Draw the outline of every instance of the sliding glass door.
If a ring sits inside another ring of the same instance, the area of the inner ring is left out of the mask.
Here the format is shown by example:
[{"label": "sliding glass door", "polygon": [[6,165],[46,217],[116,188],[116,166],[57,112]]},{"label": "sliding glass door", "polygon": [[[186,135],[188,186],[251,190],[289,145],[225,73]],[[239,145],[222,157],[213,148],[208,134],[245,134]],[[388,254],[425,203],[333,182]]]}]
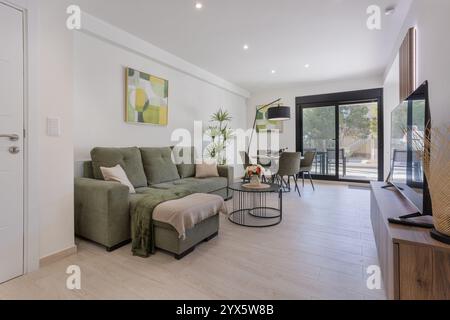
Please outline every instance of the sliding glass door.
[{"label": "sliding glass door", "polygon": [[303,108],[303,155],[307,152],[314,152],[316,155],[313,165],[313,169],[311,173],[317,176],[330,177],[336,177],[336,166],[331,164],[329,161],[329,152],[332,150],[336,150],[336,112],[335,106],[318,106],[320,107]]},{"label": "sliding glass door", "polygon": [[339,105],[339,143],[340,147],[339,160],[339,175],[340,179],[378,181],[379,166],[378,161],[378,102],[369,102],[367,103],[362,103]]},{"label": "sliding glass door", "polygon": [[[314,152],[316,156],[313,163],[312,172],[315,179],[352,181],[363,182],[382,180],[383,176],[382,102],[382,94],[377,98],[362,100],[361,95],[365,92],[358,92],[354,100],[350,99],[355,92],[340,94],[297,98],[297,150],[303,153]],[[319,102],[322,97],[325,102]],[[313,103],[303,103],[309,100]],[[346,98],[341,100],[332,98],[340,98]]]}]

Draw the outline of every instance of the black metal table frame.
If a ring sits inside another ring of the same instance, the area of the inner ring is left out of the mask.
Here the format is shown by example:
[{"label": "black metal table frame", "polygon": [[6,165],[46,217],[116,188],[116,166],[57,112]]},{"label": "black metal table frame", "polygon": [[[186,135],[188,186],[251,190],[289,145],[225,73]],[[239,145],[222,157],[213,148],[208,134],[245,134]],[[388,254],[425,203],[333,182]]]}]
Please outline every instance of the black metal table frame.
[{"label": "black metal table frame", "polygon": [[[282,222],[283,208],[283,191],[281,187],[276,193],[274,190],[266,191],[263,189],[259,190],[228,187],[234,193],[233,200],[233,211],[229,216],[229,221],[237,225],[253,228],[264,228],[276,226]],[[278,222],[265,225],[252,225],[245,222],[246,214],[259,219],[278,219]],[[276,208],[267,206],[267,195],[275,194],[278,193],[279,203],[279,208]],[[273,216],[267,214],[269,210],[280,214]],[[255,205],[251,207],[248,205],[251,201]],[[233,219],[237,217],[237,222]]]}]

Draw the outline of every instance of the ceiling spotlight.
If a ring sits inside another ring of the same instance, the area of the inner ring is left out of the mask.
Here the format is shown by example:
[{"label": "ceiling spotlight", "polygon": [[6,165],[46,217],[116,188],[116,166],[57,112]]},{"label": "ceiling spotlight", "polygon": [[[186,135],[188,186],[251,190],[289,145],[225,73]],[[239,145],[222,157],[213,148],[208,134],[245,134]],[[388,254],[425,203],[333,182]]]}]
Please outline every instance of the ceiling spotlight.
[{"label": "ceiling spotlight", "polygon": [[196,2],[195,7],[197,9],[202,9],[203,8],[203,4],[200,2]]},{"label": "ceiling spotlight", "polygon": [[276,74],[276,70],[271,70],[271,72],[272,74]]},{"label": "ceiling spotlight", "polygon": [[243,47],[244,50],[248,50],[249,48],[249,47],[246,43]]},{"label": "ceiling spotlight", "polygon": [[306,64],[303,66],[307,69],[310,68],[310,64]]},{"label": "ceiling spotlight", "polygon": [[388,16],[389,16],[395,13],[396,8],[393,6],[391,7],[389,7],[385,9],[385,15]]}]

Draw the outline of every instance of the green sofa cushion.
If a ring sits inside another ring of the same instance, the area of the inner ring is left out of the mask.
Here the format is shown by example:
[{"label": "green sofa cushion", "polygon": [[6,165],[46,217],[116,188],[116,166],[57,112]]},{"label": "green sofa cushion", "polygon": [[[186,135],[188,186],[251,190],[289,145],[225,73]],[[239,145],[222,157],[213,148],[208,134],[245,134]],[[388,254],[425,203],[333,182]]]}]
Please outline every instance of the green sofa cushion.
[{"label": "green sofa cushion", "polygon": [[[193,147],[175,147],[173,150],[174,158],[177,164],[177,168],[180,176],[182,179],[185,178],[194,177],[196,172],[195,159],[195,148]],[[183,157],[185,153],[186,152],[190,152],[190,158],[189,163],[184,163],[183,161]]]},{"label": "green sofa cushion", "polygon": [[172,159],[172,149],[169,147],[165,148],[141,148],[142,160],[146,177],[147,177],[148,185],[153,185],[176,180],[179,180],[180,178],[177,168]]},{"label": "green sofa cushion", "polygon": [[143,187],[147,186],[147,181],[142,162],[141,153],[137,147],[130,148],[94,148],[91,152],[93,174],[95,179],[103,180],[103,176],[99,167],[115,167],[116,165],[120,165],[126,173],[130,181],[135,188]]},{"label": "green sofa cushion", "polygon": [[196,193],[208,193],[216,191],[222,189],[227,188],[227,179],[222,177],[215,177],[213,178],[198,179],[194,178],[187,178],[171,182],[162,183],[160,184],[152,185],[153,188],[169,190],[176,189],[187,189]]},{"label": "green sofa cushion", "polygon": [[173,191],[178,192],[186,190],[190,190],[182,186],[172,186],[172,188],[157,188],[154,186],[150,187],[136,188],[136,194],[139,198],[139,196],[144,196],[153,192],[159,192],[164,191],[171,192]]}]

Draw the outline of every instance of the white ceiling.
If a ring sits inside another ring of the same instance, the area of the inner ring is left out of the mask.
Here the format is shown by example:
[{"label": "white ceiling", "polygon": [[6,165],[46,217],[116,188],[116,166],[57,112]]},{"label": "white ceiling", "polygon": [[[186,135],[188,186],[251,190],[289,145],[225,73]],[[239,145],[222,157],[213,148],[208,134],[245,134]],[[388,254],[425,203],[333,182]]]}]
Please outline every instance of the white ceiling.
[{"label": "white ceiling", "polygon": [[[195,0],[77,0],[82,10],[110,23],[227,80],[253,92],[269,88],[312,82],[354,79],[365,77],[381,77],[386,67],[410,4],[411,0],[200,0],[204,5],[202,10],[195,10]],[[366,26],[366,8],[374,3],[383,9],[397,4],[396,12],[389,16],[382,15],[382,31],[370,31]],[[247,52],[242,49],[245,43],[251,47]],[[304,64],[310,64],[310,69],[305,69]],[[270,70],[277,70],[273,75]]]}]

